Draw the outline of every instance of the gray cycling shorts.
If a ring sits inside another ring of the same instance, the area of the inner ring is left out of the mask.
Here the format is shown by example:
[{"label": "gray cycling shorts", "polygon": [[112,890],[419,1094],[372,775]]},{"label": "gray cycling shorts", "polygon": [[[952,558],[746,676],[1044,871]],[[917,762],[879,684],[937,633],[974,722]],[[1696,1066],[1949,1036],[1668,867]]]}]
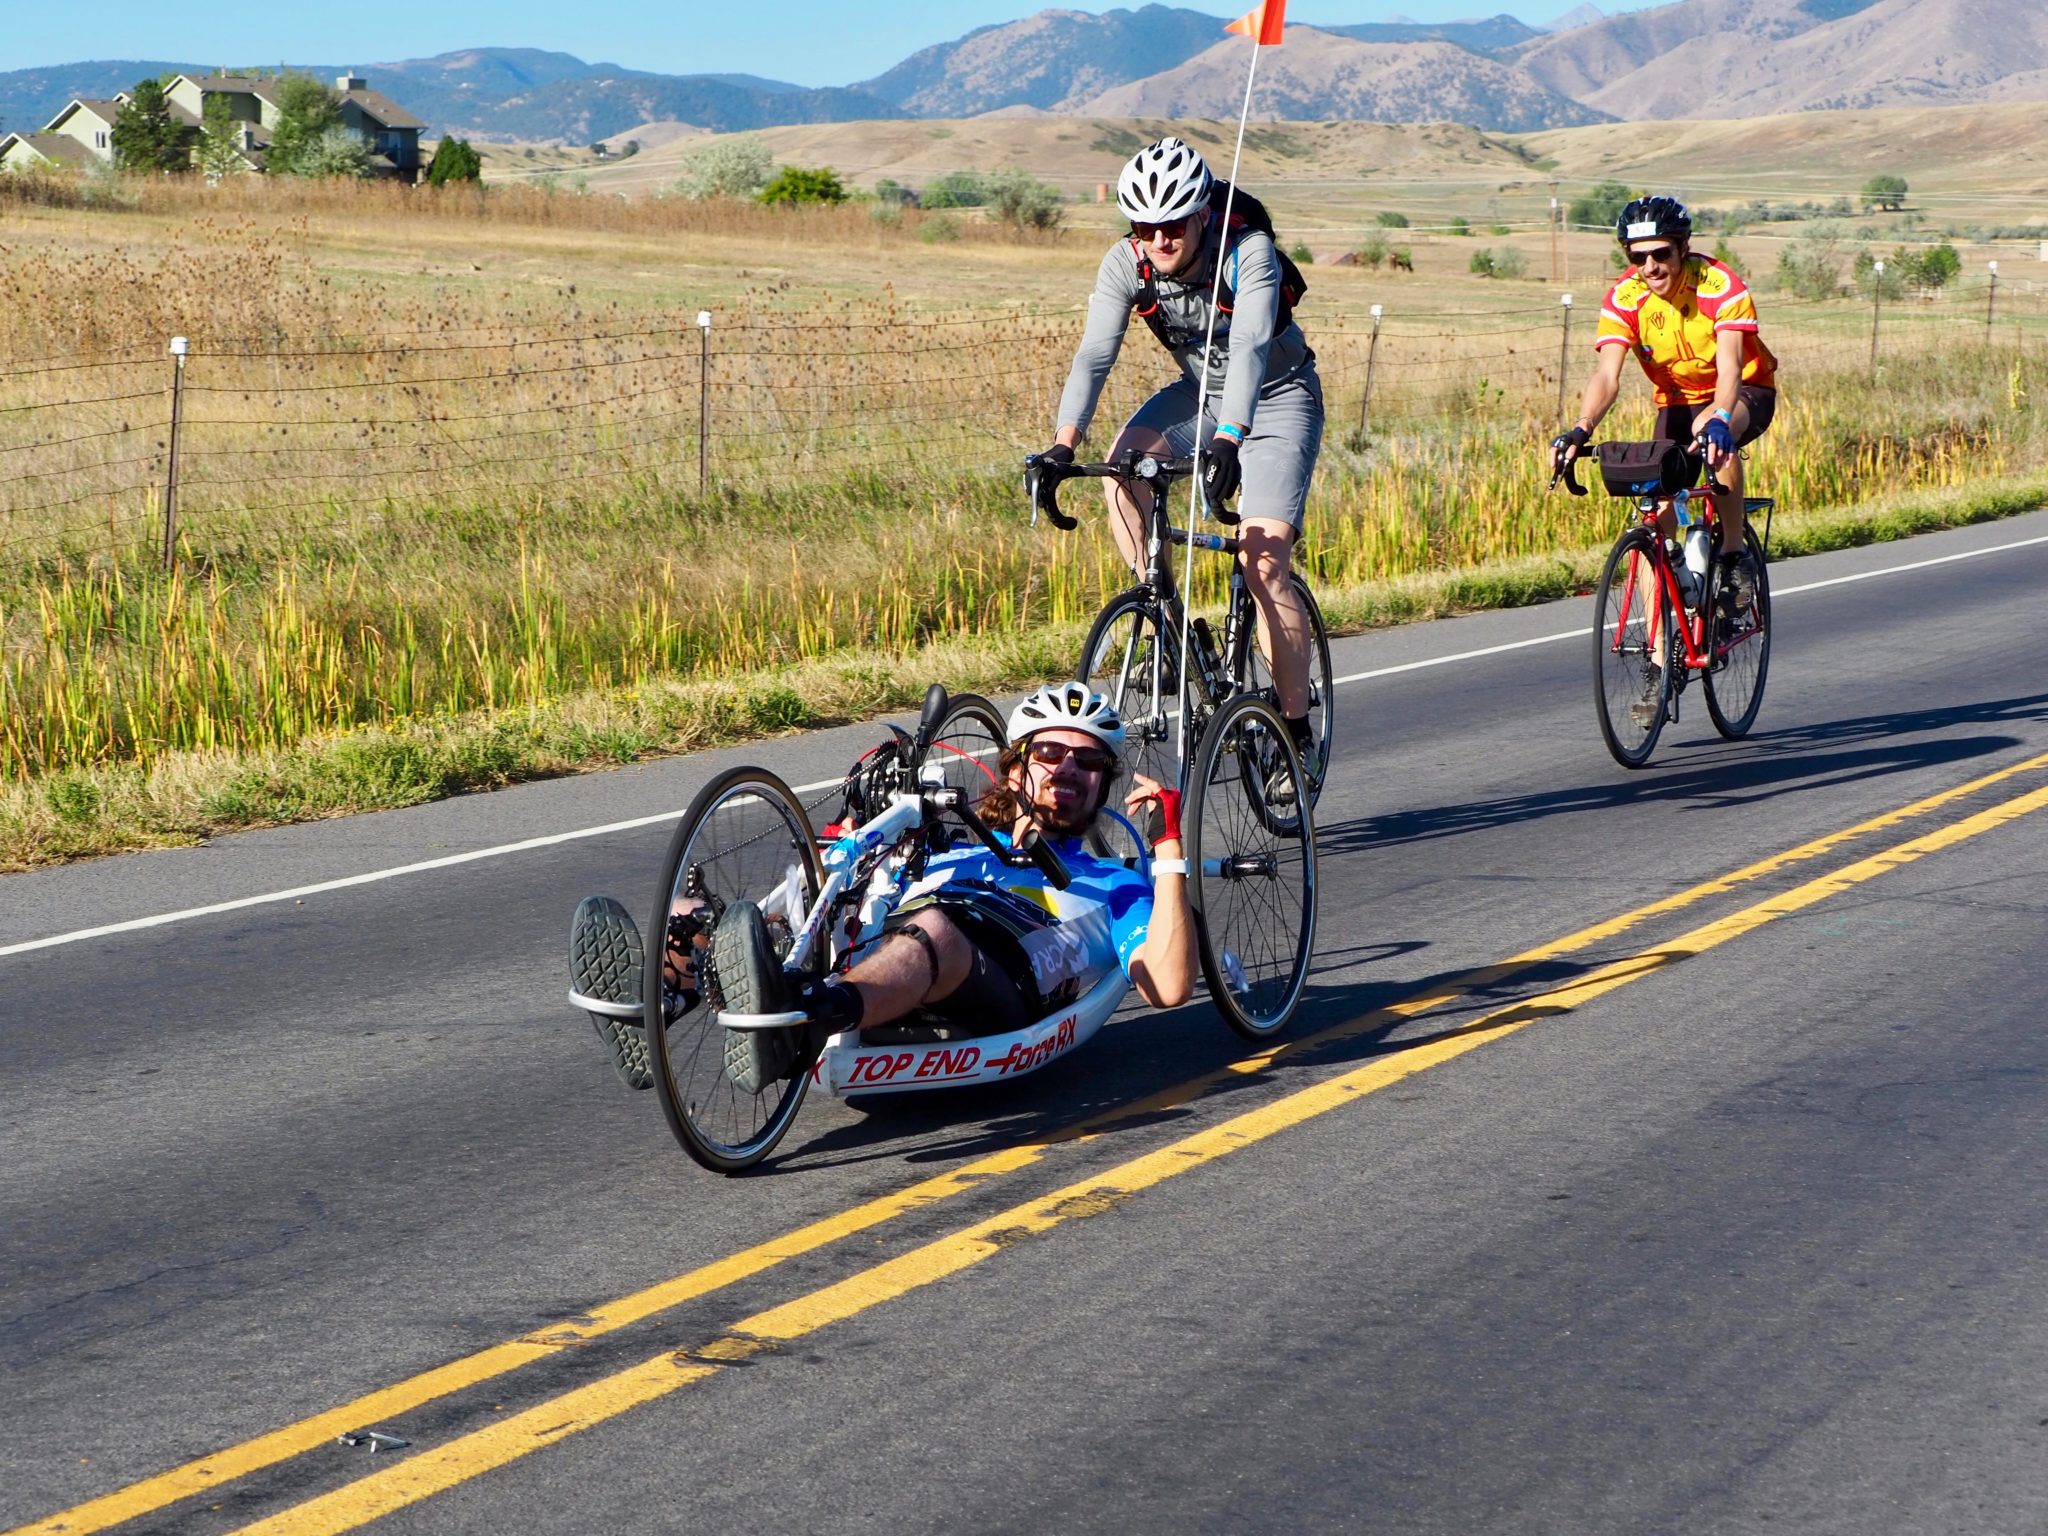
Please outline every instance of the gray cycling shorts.
[{"label": "gray cycling shorts", "polygon": [[[1322,438],[1324,415],[1320,381],[1312,370],[1307,371],[1259,396],[1252,431],[1239,453],[1244,478],[1236,509],[1241,516],[1289,523],[1298,533],[1303,527],[1305,505]],[[1165,438],[1172,457],[1192,456],[1198,441],[1193,420],[1197,396],[1193,383],[1183,378],[1159,390],[1132,417],[1126,426],[1147,429]],[[1215,430],[1217,398],[1212,393],[1200,441],[1205,443]]]}]

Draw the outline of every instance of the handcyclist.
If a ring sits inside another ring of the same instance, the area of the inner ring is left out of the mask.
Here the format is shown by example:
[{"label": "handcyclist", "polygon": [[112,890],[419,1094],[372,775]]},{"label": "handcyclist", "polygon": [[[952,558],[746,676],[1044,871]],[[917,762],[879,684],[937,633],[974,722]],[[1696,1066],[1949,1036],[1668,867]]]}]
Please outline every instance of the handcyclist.
[{"label": "handcyclist", "polygon": [[[1134,312],[1143,318],[1180,367],[1181,376],[1155,393],[1126,423],[1109,451],[1112,461],[1129,451],[1183,459],[1199,452],[1203,493],[1209,507],[1220,507],[1242,489],[1239,557],[1254,601],[1280,707],[1304,759],[1312,759],[1309,616],[1290,583],[1291,560],[1321,442],[1325,410],[1314,355],[1291,315],[1293,273],[1269,232],[1243,216],[1254,203],[1240,193],[1226,228],[1226,185],[1215,180],[1199,153],[1175,137],[1166,137],[1134,154],[1118,176],[1118,203],[1131,231],[1112,245],[1100,265],[1084,331],[1059,403],[1054,446],[1042,457],[1070,463],[1089,426]],[[1142,570],[1147,491],[1105,480],[1113,536],[1133,570]],[[1208,361],[1206,412],[1198,424],[1196,415],[1219,261],[1224,279]]]},{"label": "handcyclist", "polygon": [[[805,1011],[815,1031],[859,1030],[873,1040],[917,1009],[949,1037],[1010,1032],[1079,996],[1117,966],[1155,1008],[1177,1007],[1193,993],[1194,943],[1180,833],[1180,794],[1136,774],[1125,807],[1157,818],[1151,884],[1125,865],[1092,857],[1082,841],[1105,809],[1125,739],[1122,720],[1106,698],[1077,682],[1041,687],[1012,710],[993,788],[979,801],[978,814],[1008,847],[1035,830],[1053,844],[1072,879],[1057,890],[1038,869],[1012,867],[979,845],[934,853],[874,943],[844,972],[794,988],[776,960],[770,921],[750,902],[732,902],[721,917],[686,897],[669,916],[664,977],[685,1007],[706,1000],[730,1015]],[[639,1003],[642,946],[630,917],[615,899],[598,895],[581,903],[572,922],[570,962],[574,994],[614,1004]],[[734,1084],[756,1094],[787,1075],[798,1053],[797,1029],[726,1031],[725,1067]],[[620,1075],[633,1088],[651,1087],[643,1024],[594,1011],[590,1015]],[[714,922],[741,925],[746,962],[714,968],[705,963]]]}]

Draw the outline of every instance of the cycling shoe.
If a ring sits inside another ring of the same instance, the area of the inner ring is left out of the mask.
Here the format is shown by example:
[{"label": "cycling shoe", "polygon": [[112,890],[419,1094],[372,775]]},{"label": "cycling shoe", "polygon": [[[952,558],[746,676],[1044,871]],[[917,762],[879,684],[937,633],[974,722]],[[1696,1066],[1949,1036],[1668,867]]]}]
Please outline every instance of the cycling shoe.
[{"label": "cycling shoe", "polygon": [[[765,919],[753,901],[738,900],[728,905],[712,935],[711,964],[720,1012],[736,1014],[788,1013],[796,1007],[794,992],[775,951]],[[801,1026],[726,1031],[724,1064],[727,1077],[744,1092],[757,1095],[787,1076],[797,1057]]]},{"label": "cycling shoe", "polygon": [[591,896],[578,905],[572,921],[570,941],[571,1001],[584,1007],[622,1080],[632,1089],[644,1090],[652,1086],[644,1025],[641,1018],[643,947],[633,919],[619,902],[607,896]]}]

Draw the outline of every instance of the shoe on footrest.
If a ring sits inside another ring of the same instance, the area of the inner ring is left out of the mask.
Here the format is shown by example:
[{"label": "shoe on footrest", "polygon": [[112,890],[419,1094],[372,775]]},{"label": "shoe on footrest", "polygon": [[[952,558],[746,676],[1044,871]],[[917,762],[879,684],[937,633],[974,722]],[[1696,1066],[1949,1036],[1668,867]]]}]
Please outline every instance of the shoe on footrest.
[{"label": "shoe on footrest", "polygon": [[571,999],[583,1005],[606,1048],[615,1069],[630,1088],[643,1090],[653,1087],[644,1026],[641,1019],[643,947],[633,919],[619,902],[607,896],[592,896],[580,903],[573,917],[570,939]]},{"label": "shoe on footrest", "polygon": [[[720,1012],[745,1015],[789,1012],[796,1010],[795,990],[784,972],[762,914],[755,902],[739,900],[728,905],[712,935],[712,970],[717,980]],[[797,1058],[802,1025],[788,1027],[726,1031],[724,1061],[727,1077],[743,1091],[757,1095],[786,1077]]]}]

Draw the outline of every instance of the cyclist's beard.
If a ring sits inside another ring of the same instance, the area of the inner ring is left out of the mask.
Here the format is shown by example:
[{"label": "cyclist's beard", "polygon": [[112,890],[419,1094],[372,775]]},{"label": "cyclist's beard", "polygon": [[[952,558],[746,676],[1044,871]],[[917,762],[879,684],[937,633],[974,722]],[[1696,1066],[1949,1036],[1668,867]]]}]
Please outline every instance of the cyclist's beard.
[{"label": "cyclist's beard", "polygon": [[1063,815],[1049,779],[1042,782],[1027,807],[1030,818],[1043,833],[1056,837],[1074,837],[1083,835],[1092,827],[1100,806],[1079,804]]}]

